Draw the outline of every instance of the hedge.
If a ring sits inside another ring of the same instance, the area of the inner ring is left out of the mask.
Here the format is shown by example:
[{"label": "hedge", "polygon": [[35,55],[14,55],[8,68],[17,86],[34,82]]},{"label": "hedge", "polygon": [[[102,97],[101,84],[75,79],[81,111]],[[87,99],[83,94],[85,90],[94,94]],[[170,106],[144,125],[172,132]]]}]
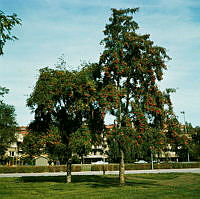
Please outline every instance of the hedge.
[{"label": "hedge", "polygon": [[[64,165],[60,165],[58,166],[0,166],[0,173],[34,173],[53,172],[65,172],[66,170],[66,166]],[[72,167],[72,172],[89,171],[115,171],[119,170],[119,164],[108,164],[104,165],[86,164],[73,164]],[[154,169],[173,169],[192,168],[200,168],[200,162],[197,162],[193,163],[161,163],[159,164],[155,163],[154,165]],[[125,169],[128,170],[144,170],[151,169],[151,164],[149,163],[147,164],[125,164]]]}]

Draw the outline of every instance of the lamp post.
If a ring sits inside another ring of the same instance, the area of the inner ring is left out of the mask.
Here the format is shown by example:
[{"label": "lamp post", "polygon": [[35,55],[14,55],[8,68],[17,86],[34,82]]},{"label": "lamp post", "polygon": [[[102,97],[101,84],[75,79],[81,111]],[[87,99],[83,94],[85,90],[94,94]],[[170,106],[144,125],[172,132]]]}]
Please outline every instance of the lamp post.
[{"label": "lamp post", "polygon": [[185,115],[185,111],[182,111],[179,113],[183,114],[184,120],[184,130],[186,134],[186,128]]},{"label": "lamp post", "polygon": [[[179,113],[183,114],[184,118],[184,129],[186,135],[187,133],[186,125],[185,116],[185,111],[182,111]],[[188,150],[187,156],[188,162],[190,162],[189,149]]]},{"label": "lamp post", "polygon": [[151,169],[153,170],[154,169],[153,160],[153,154],[151,149]]}]

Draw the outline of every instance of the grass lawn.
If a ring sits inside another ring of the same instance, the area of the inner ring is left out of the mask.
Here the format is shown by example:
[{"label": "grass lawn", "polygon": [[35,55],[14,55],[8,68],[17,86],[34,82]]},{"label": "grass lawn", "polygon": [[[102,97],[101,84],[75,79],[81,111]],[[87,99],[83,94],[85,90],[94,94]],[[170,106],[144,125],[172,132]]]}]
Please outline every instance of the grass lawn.
[{"label": "grass lawn", "polygon": [[63,176],[57,177],[33,177],[11,178],[0,178],[0,199],[58,199],[67,198],[71,199],[75,198],[79,199],[84,198],[88,199],[92,198],[117,198],[124,199],[128,198],[143,199],[149,198],[158,199],[175,199],[173,198],[188,199],[193,198],[195,199],[200,198],[200,174],[184,173],[171,173],[167,174],[132,174],[126,176],[126,185],[122,187],[119,186],[118,181],[118,176],[114,175],[98,176],[72,176],[73,183],[65,185]]}]

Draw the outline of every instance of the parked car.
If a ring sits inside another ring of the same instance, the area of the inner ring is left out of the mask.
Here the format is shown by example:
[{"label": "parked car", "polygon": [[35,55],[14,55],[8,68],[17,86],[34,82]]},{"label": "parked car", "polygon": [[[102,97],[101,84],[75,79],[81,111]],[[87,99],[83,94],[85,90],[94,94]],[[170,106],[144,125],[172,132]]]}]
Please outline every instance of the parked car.
[{"label": "parked car", "polygon": [[140,160],[133,163],[140,164],[149,163],[143,160]]},{"label": "parked car", "polygon": [[98,162],[93,162],[90,164],[108,164],[108,162],[100,161],[96,161]]},{"label": "parked car", "polygon": [[[153,160],[153,163],[160,163],[160,161],[158,160]],[[151,162],[150,161],[150,163],[151,163]]]}]

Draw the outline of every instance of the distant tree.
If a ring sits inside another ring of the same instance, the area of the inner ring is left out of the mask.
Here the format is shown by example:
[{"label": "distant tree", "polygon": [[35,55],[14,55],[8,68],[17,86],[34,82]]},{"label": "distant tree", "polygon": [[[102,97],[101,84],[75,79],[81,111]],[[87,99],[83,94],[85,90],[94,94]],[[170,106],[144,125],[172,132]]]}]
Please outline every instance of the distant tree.
[{"label": "distant tree", "polygon": [[170,92],[173,92],[173,89],[169,89],[163,92],[160,91],[157,83],[163,79],[163,73],[167,68],[166,62],[170,59],[164,48],[154,45],[153,41],[150,40],[148,34],[143,35],[137,33],[138,25],[133,19],[132,14],[138,11],[138,7],[133,9],[112,9],[112,16],[109,18],[110,24],[107,24],[104,31],[105,37],[102,41],[105,49],[100,57],[99,65],[101,69],[101,77],[100,81],[103,85],[100,94],[99,104],[100,104],[102,115],[104,115],[108,112],[116,118],[116,122],[112,130],[107,133],[107,137],[114,142],[118,146],[120,154],[120,169],[119,176],[121,185],[125,184],[125,178],[124,174],[125,168],[124,160],[126,151],[134,146],[135,150],[139,152],[146,147],[154,153],[157,151],[162,149],[167,146],[166,139],[165,128],[167,121],[175,118],[170,99]]},{"label": "distant tree", "polygon": [[[106,152],[107,157],[108,155],[108,162],[111,163],[119,163],[120,161],[120,153],[119,148],[120,148],[117,142],[115,140],[114,142],[112,137],[108,137],[107,142],[107,143],[109,147],[109,148]],[[137,149],[133,144],[132,147],[126,147],[124,158],[124,162],[127,163],[131,163],[135,162],[137,158],[141,157],[137,150]]]},{"label": "distant tree", "polygon": [[85,156],[89,154],[92,150],[92,142],[91,133],[88,127],[86,126],[84,126],[80,128],[72,135],[71,142],[72,148],[72,152],[78,155],[81,159],[81,163],[83,163],[83,156]]},{"label": "distant tree", "polygon": [[[178,154],[179,161],[186,161],[188,158],[188,153],[191,149],[191,142],[190,138],[186,134],[185,129],[182,129],[182,125],[179,122],[176,117],[173,118],[167,121],[167,126],[168,126],[166,134],[167,138],[166,143],[169,143],[171,148],[170,150],[176,152],[177,156]],[[169,151],[169,149],[170,148],[165,149]]]},{"label": "distant tree", "polygon": [[33,120],[29,125],[29,135],[25,136],[24,140],[22,144],[22,150],[24,154],[25,155],[29,157],[29,159],[33,159],[33,158],[42,154],[48,154],[50,161],[55,161],[60,160],[58,161],[62,164],[66,163],[66,158],[65,160],[66,154],[65,145],[61,143],[61,137],[59,134],[58,129],[53,126],[47,126],[50,128],[47,130],[44,122],[42,121]]},{"label": "distant tree", "polygon": [[11,34],[11,30],[15,27],[14,26],[21,24],[21,19],[18,18],[16,14],[8,15],[7,15],[2,11],[0,9],[0,55],[4,55],[3,48],[7,40],[14,40],[18,39],[17,37]]},{"label": "distant tree", "polygon": [[40,136],[37,136],[35,135],[30,131],[28,135],[25,136],[22,144],[21,145],[22,150],[24,155],[31,160],[33,160],[33,158],[42,154],[43,150],[43,145],[44,147],[42,140]]},{"label": "distant tree", "polygon": [[198,126],[197,125],[194,129],[193,133],[192,134],[192,151],[191,155],[194,160],[198,160],[199,162],[200,158],[200,127]]},{"label": "distant tree", "polygon": [[[17,125],[15,117],[16,117],[14,107],[3,102],[3,100],[0,100],[0,158],[2,158],[10,145],[12,142],[16,141],[15,133],[16,131],[16,125]],[[3,97],[5,93],[6,94],[8,93],[8,89],[0,87],[0,97]]]},{"label": "distant tree", "polygon": [[179,147],[178,153],[181,160],[184,161],[188,160],[188,158],[192,161],[199,161],[200,159],[200,128],[199,126],[193,127],[191,123],[186,122],[186,123],[182,132],[183,135],[182,136],[187,144],[186,146]]}]

